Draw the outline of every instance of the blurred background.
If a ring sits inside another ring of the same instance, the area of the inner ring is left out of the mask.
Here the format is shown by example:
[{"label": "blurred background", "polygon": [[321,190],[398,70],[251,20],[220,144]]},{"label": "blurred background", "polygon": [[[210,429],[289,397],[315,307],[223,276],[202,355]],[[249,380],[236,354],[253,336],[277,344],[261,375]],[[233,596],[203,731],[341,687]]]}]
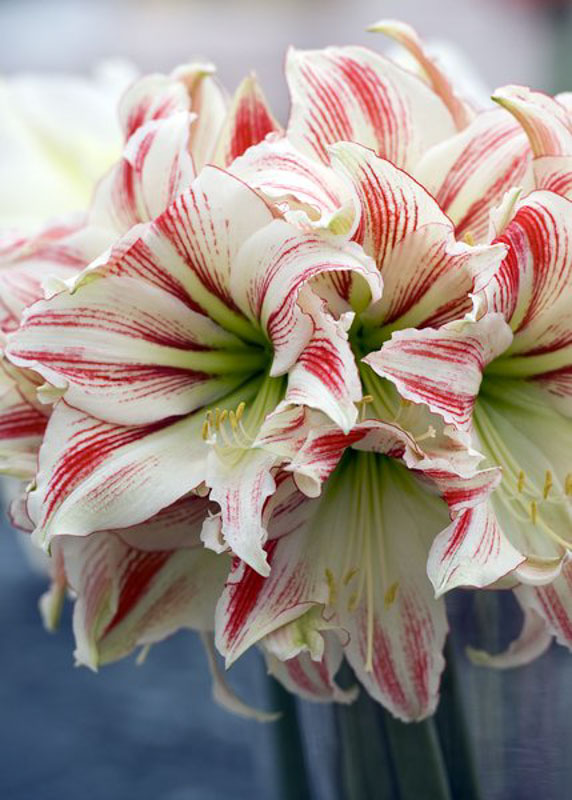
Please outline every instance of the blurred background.
[{"label": "blurred background", "polygon": [[[84,800],[209,800],[250,798],[281,799],[278,775],[301,768],[296,762],[281,763],[279,743],[284,731],[231,716],[213,704],[206,659],[194,637],[183,633],[152,651],[145,665],[136,668],[132,660],[104,669],[99,676],[73,666],[69,613],[59,633],[49,636],[42,629],[36,607],[46,581],[30,564],[6,524],[0,535],[0,800],[63,800],[80,797]],[[181,62],[198,57],[213,60],[226,87],[232,91],[248,71],[255,69],[278,118],[287,119],[288,103],[282,65],[286,47],[314,48],[330,44],[363,44],[386,50],[386,41],[363,31],[380,17],[396,17],[410,23],[438,50],[447,42],[448,58],[470,72],[475,92],[484,95],[503,83],[523,83],[552,92],[572,87],[572,31],[570,3],[541,0],[149,0],[0,0],[0,74],[69,72],[87,74],[103,59],[124,58],[141,71],[168,71]],[[559,647],[528,668],[498,674],[470,666],[463,653],[467,643],[498,648],[518,629],[518,617],[508,596],[458,594],[452,601],[456,650],[471,737],[485,800],[565,799],[571,778],[572,659]],[[342,756],[338,746],[345,713],[297,702],[294,712],[302,723],[308,780],[314,799],[335,800],[343,797],[338,771]],[[256,653],[252,653],[233,669],[232,682],[252,704],[269,708],[277,702]]]}]

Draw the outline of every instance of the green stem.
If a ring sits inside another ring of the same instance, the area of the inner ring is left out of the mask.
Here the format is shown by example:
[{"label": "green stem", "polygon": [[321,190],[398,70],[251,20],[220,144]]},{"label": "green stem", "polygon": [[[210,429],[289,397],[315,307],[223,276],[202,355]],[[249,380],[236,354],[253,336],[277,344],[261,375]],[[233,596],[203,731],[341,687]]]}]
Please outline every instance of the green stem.
[{"label": "green stem", "polygon": [[465,800],[479,800],[481,796],[473,755],[473,750],[467,725],[457,670],[456,660],[452,645],[448,642],[445,649],[446,666],[441,685],[441,700],[435,719],[446,765],[453,797]]},{"label": "green stem", "polygon": [[275,737],[276,766],[279,779],[279,788],[281,800],[310,800],[311,796],[304,755],[303,745],[300,733],[295,697],[288,692],[273,678],[269,678],[270,685],[269,690],[272,709],[281,712],[281,717],[277,722],[273,723],[271,729]]},{"label": "green stem", "polygon": [[398,797],[402,800],[419,800],[425,798],[432,800],[452,800],[446,768],[434,721],[430,719],[417,723],[403,723],[387,713],[383,717],[398,786]]}]

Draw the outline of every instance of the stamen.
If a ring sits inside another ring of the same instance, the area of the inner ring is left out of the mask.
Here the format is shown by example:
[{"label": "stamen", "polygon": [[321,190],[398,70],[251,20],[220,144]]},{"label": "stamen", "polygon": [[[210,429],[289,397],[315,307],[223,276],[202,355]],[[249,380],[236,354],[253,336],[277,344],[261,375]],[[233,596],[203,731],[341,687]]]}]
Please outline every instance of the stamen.
[{"label": "stamen", "polygon": [[538,509],[537,502],[536,500],[532,500],[530,504],[530,514],[532,523],[535,524],[537,523]]},{"label": "stamen", "polygon": [[520,494],[523,491],[526,479],[525,472],[521,469],[518,474],[517,489]]},{"label": "stamen", "polygon": [[246,406],[246,404],[243,400],[238,406],[236,410],[236,418],[239,423],[244,413]]},{"label": "stamen", "polygon": [[353,592],[349,599],[348,606],[348,611],[353,613],[356,609],[358,605],[359,600],[359,596],[358,592]]},{"label": "stamen", "polygon": [[207,419],[206,418],[203,422],[202,429],[202,437],[205,441],[209,438],[210,434],[210,427],[209,423]]},{"label": "stamen", "polygon": [[337,594],[336,591],[335,579],[332,572],[329,568],[325,568],[325,573],[328,589],[328,605],[333,606],[335,603]]},{"label": "stamen", "polygon": [[434,438],[435,438],[436,434],[436,430],[435,429],[431,424],[425,434],[423,434],[420,436],[416,437],[415,441],[417,442],[421,442],[427,439]]},{"label": "stamen", "polygon": [[475,240],[473,234],[469,231],[467,232],[466,232],[463,238],[465,243],[472,247],[475,246]]},{"label": "stamen", "polygon": [[565,494],[568,496],[572,495],[572,473],[568,473],[565,478]]},{"label": "stamen", "polygon": [[545,476],[545,480],[543,490],[543,497],[545,501],[548,497],[548,496],[553,485],[551,470],[547,470]]},{"label": "stamen", "polygon": [[342,581],[344,586],[347,586],[352,579],[358,572],[358,568],[352,568],[346,573]]},{"label": "stamen", "polygon": [[395,582],[386,590],[384,597],[384,606],[387,611],[395,601],[398,589],[399,583]]}]

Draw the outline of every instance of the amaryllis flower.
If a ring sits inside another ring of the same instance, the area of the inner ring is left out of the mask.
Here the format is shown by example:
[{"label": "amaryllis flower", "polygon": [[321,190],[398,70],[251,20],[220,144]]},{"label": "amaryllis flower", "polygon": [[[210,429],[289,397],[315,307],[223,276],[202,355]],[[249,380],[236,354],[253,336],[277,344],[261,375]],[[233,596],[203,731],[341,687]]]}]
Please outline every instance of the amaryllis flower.
[{"label": "amaryllis flower", "polygon": [[[64,395],[51,416],[41,453],[36,486],[27,503],[40,541],[49,543],[54,535],[78,535],[140,523],[205,482],[222,509],[222,535],[235,552],[264,573],[268,570],[262,545],[266,534],[259,518],[264,501],[273,490],[272,467],[277,457],[254,446],[240,463],[233,463],[235,445],[245,435],[254,441],[265,419],[282,402],[320,408],[345,429],[358,417],[355,402],[361,399],[361,389],[347,339],[348,318],[335,319],[324,312],[324,301],[314,294],[307,282],[324,273],[340,273],[341,285],[351,289],[350,272],[362,276],[363,286],[354,280],[354,292],[367,303],[379,297],[379,277],[373,263],[356,244],[342,244],[297,229],[285,222],[249,187],[220,169],[206,167],[188,190],[154,221],[119,241],[106,262],[85,271],[70,289],[27,309],[19,329],[10,339],[8,354],[14,364],[35,370]],[[283,439],[293,435],[285,425]],[[220,445],[212,450],[212,435]]]},{"label": "amaryllis flower", "polygon": [[[551,192],[534,192],[516,205],[514,216],[498,239],[509,247],[502,267],[483,290],[482,300],[493,314],[501,314],[510,327],[510,335],[496,338],[494,349],[483,351],[482,319],[462,326],[447,325],[436,331],[398,331],[375,358],[375,369],[394,383],[401,394],[413,401],[423,401],[446,421],[472,432],[475,445],[487,455],[489,463],[502,466],[503,478],[486,508],[474,512],[486,527],[493,527],[521,554],[521,563],[512,576],[529,584],[550,582],[558,573],[570,545],[572,476],[569,459],[572,431],[569,418],[572,363],[570,359],[571,245],[572,208],[570,201]],[[452,541],[444,537],[436,543],[430,561],[430,573],[438,590],[465,583],[470,562],[451,558]]]}]

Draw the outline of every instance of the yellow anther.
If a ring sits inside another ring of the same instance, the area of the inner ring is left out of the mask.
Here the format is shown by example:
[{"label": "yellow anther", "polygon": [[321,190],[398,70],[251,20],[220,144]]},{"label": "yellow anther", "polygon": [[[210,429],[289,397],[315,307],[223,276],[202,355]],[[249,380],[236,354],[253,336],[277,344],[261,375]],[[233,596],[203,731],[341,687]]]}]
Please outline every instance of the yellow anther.
[{"label": "yellow anther", "polygon": [[466,232],[463,238],[464,238],[465,243],[472,247],[473,246],[475,245],[475,240],[473,234],[469,231],[467,232]]},{"label": "yellow anther", "polygon": [[[220,414],[217,421],[217,429],[219,429],[225,422],[228,416],[228,412],[225,408]],[[216,409],[217,413],[220,409]]]},{"label": "yellow anther", "polygon": [[519,472],[518,478],[517,485],[518,492],[522,492],[524,488],[526,476],[525,477],[525,472],[521,469]]},{"label": "yellow anther", "polygon": [[349,599],[348,606],[348,611],[353,613],[356,609],[358,605],[359,599],[359,594],[356,592],[352,593],[352,594]]},{"label": "yellow anther", "polygon": [[236,417],[237,421],[240,421],[244,413],[246,406],[245,402],[241,402],[238,406],[236,410]]},{"label": "yellow anther", "polygon": [[216,407],[215,409],[214,416],[214,421],[215,427],[218,431],[220,423],[220,408]]},{"label": "yellow anther", "polygon": [[347,586],[354,576],[358,573],[358,569],[356,568],[351,568],[345,575],[343,579],[343,582],[344,586]]},{"label": "yellow anther", "polygon": [[232,409],[229,413],[229,419],[232,430],[235,431],[238,427],[238,422],[236,416],[236,414]]},{"label": "yellow anther", "polygon": [[405,408],[411,407],[413,404],[413,402],[407,399],[403,398],[401,398],[401,405]]},{"label": "yellow anther", "polygon": [[209,438],[210,434],[210,426],[208,420],[205,419],[202,426],[202,437],[205,441]]},{"label": "yellow anther", "polygon": [[384,597],[384,606],[386,610],[395,602],[396,597],[398,589],[398,582],[394,582],[386,591]]},{"label": "yellow anther", "polygon": [[536,500],[532,500],[530,504],[530,513],[531,519],[533,524],[536,524],[537,521],[538,509]]},{"label": "yellow anther", "polygon": [[361,402],[364,404],[369,404],[373,403],[374,399],[372,395],[371,394],[367,394],[362,397]]},{"label": "yellow anther", "polygon": [[332,572],[329,568],[325,568],[325,575],[328,587],[328,605],[334,605],[336,598],[336,591],[335,580],[334,576]]},{"label": "yellow anther", "polygon": [[568,496],[572,495],[572,473],[567,473],[567,474],[565,478],[565,494]]},{"label": "yellow anther", "polygon": [[545,474],[545,479],[543,491],[543,499],[547,499],[553,484],[552,475],[551,471],[547,470]]}]

